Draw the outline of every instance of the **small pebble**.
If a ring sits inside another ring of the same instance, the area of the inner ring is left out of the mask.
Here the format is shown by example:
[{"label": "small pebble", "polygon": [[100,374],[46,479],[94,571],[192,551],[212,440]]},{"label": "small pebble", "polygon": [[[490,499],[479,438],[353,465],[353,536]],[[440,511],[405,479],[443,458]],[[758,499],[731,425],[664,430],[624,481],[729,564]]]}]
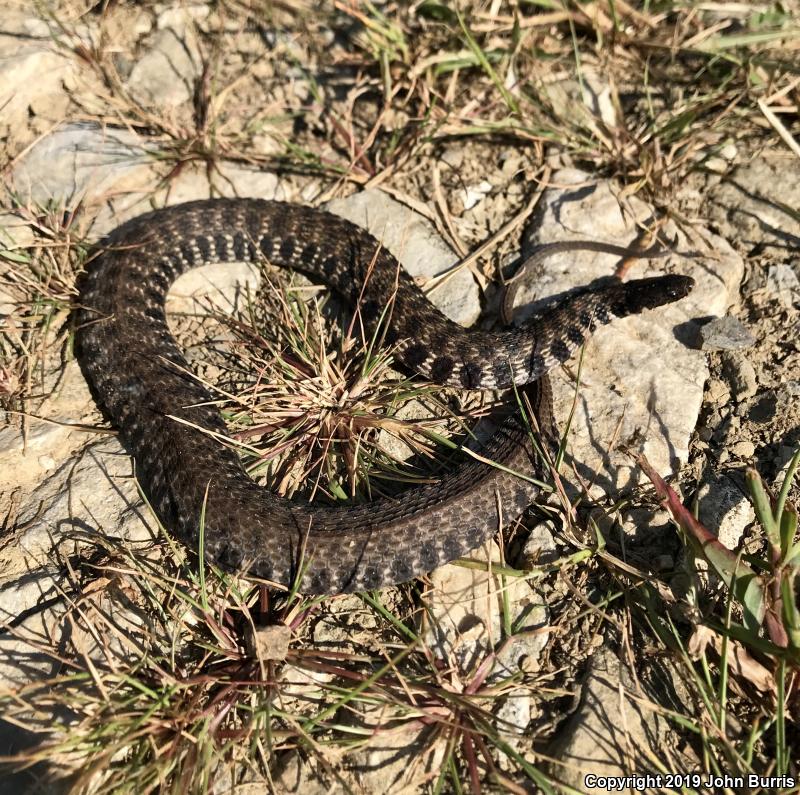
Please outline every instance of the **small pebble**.
[{"label": "small pebble", "polygon": [[529,565],[540,566],[546,565],[558,559],[558,553],[552,533],[549,528],[545,523],[540,523],[533,528],[529,537],[525,543],[522,554],[523,558]]},{"label": "small pebble", "polygon": [[729,163],[724,158],[713,156],[705,160],[704,164],[706,168],[716,174],[723,174],[729,169]]},{"label": "small pebble", "polygon": [[738,150],[736,146],[733,142],[729,142],[719,150],[719,156],[723,158],[728,161],[734,161],[738,155]]},{"label": "small pebble", "polygon": [[726,316],[712,320],[700,329],[701,344],[702,350],[741,350],[752,346],[756,340],[749,330],[737,319],[731,316]]},{"label": "small pebble", "polygon": [[730,395],[730,391],[726,383],[720,379],[713,378],[709,380],[707,387],[707,399],[710,403],[717,404],[721,404],[726,403]]},{"label": "small pebble", "polygon": [[463,162],[463,150],[460,146],[459,148],[449,148],[442,154],[440,160],[451,168],[456,169],[460,168]]},{"label": "small pebble", "polygon": [[491,192],[492,186],[488,181],[484,180],[478,184],[469,187],[462,191],[462,199],[465,211],[474,208],[480,202]]},{"label": "small pebble", "polygon": [[748,460],[752,458],[755,452],[755,447],[753,443],[749,441],[740,441],[733,445],[730,452],[737,458],[744,460]]},{"label": "small pebble", "polygon": [[750,361],[742,355],[728,355],[724,361],[724,368],[735,400],[740,403],[748,399],[756,394],[758,387],[756,372]]}]

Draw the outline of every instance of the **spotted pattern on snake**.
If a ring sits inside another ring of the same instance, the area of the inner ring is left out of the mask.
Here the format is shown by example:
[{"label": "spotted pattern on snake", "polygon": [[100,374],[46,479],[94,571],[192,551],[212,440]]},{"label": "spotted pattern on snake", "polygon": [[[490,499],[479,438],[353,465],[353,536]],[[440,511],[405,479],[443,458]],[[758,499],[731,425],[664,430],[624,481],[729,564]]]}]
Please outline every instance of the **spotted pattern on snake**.
[{"label": "spotted pattern on snake", "polygon": [[183,204],[146,214],[122,225],[101,243],[79,286],[76,341],[79,360],[96,400],[134,458],[136,476],[161,522],[191,547],[197,550],[202,512],[205,557],[224,567],[288,587],[298,580],[301,592],[323,594],[376,588],[408,580],[469,552],[495,533],[502,522],[518,517],[536,496],[535,469],[525,427],[516,415],[506,419],[481,452],[500,467],[469,459],[439,481],[410,489],[397,499],[384,498],[362,506],[331,506],[288,500],[256,485],[246,474],[235,452],[213,437],[227,431],[207,389],[193,377],[166,323],[165,300],[171,283],[186,270],[206,264],[238,261],[267,262],[299,271],[327,285],[353,306],[358,304],[367,335],[373,333],[385,308],[390,307],[385,340],[395,346],[398,363],[437,383],[470,389],[497,389],[530,384],[534,410],[543,418],[551,409],[546,371],[565,361],[597,325],[687,296],[693,283],[689,277],[670,275],[578,291],[519,328],[494,332],[464,329],[437,310],[393,257],[372,235],[335,215],[302,206],[251,199],[219,199]]}]

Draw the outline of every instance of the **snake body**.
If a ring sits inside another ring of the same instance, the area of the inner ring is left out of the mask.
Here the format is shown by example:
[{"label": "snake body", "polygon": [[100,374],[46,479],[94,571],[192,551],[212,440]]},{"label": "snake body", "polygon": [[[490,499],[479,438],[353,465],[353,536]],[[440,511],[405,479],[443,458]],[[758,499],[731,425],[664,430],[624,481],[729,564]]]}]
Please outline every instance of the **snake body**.
[{"label": "snake body", "polygon": [[[496,531],[502,518],[517,517],[537,495],[535,484],[511,472],[531,473],[531,458],[522,421],[508,417],[481,452],[501,467],[470,459],[439,481],[410,489],[398,499],[382,499],[360,506],[324,506],[287,500],[257,486],[245,472],[236,453],[213,438],[226,429],[207,389],[192,375],[165,321],[165,299],[171,283],[186,270],[212,262],[264,261],[303,272],[358,307],[367,333],[372,332],[388,306],[390,318],[385,336],[400,364],[437,383],[472,389],[496,389],[536,382],[552,367],[565,361],[596,325],[682,298],[693,286],[689,277],[665,276],[609,285],[572,294],[541,317],[513,330],[488,332],[465,329],[446,318],[428,300],[396,260],[372,235],[335,215],[302,206],[251,199],[220,199],[187,203],[143,215],[119,227],[101,245],[85,272],[79,292],[77,343],[79,361],[101,409],[114,424],[135,461],[137,478],[163,524],[196,550],[202,524],[204,555],[217,564],[288,587],[298,579],[301,592],[324,594],[370,589],[407,580],[473,550]],[[534,391],[535,410],[549,411],[549,393],[544,386]]]}]

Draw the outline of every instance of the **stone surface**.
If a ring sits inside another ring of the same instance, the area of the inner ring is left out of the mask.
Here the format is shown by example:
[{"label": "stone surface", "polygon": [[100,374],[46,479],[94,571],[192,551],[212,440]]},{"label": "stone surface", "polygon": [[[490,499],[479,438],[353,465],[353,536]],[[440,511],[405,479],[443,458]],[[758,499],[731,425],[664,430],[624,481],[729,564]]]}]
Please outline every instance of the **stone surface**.
[{"label": "stone surface", "polygon": [[392,721],[393,711],[390,704],[365,705],[359,710],[356,722],[360,731],[370,733],[370,742],[350,756],[350,765],[363,792],[411,793],[421,791],[426,783],[436,780],[447,750],[447,742],[443,736],[436,738],[434,726],[425,728],[417,721]]},{"label": "stone surface", "polygon": [[707,211],[709,219],[719,228],[721,234],[730,239],[736,239],[743,248],[752,250],[757,246],[774,248],[775,252],[782,255],[787,247],[796,249],[800,248],[800,221],[795,210],[800,204],[800,160],[792,153],[782,147],[771,150],[765,150],[755,159],[736,168],[732,174],[710,189],[707,198]]},{"label": "stone surface", "polygon": [[755,345],[755,339],[750,331],[737,318],[730,316],[725,316],[716,318],[701,327],[700,332],[700,337],[702,341],[702,349],[710,351],[721,350],[726,351],[746,349]]},{"label": "stone surface", "polygon": [[[23,501],[18,515],[19,525],[24,528],[5,538],[0,549],[0,568],[5,579],[31,571],[38,566],[49,565],[53,555],[63,544],[73,548],[77,542],[72,536],[110,535],[132,539],[146,540],[152,537],[148,514],[142,507],[130,460],[116,439],[110,438],[89,446],[74,460],[69,460],[48,477]],[[14,608],[0,603],[0,609]]]},{"label": "stone surface", "polygon": [[[505,603],[513,612],[510,621],[517,624],[519,634],[507,639],[503,648],[499,648],[490,670],[492,677],[505,677],[518,672],[520,668],[535,669],[539,653],[547,643],[549,614],[546,607],[526,580],[516,577],[501,577],[485,568],[474,568],[448,563],[430,574],[431,588],[426,591],[426,610],[423,615],[422,629],[424,641],[436,657],[457,668],[464,682],[499,645],[503,637]],[[483,546],[471,554],[470,558],[486,565],[488,558]],[[491,565],[499,565],[499,551],[493,542],[490,547]]]},{"label": "stone surface", "polygon": [[[650,712],[642,708],[633,697],[633,681],[615,653],[606,647],[600,647],[592,656],[588,673],[583,683],[579,706],[551,744],[548,755],[559,762],[551,764],[553,775],[563,783],[582,792],[587,791],[583,779],[588,772],[603,777],[656,772],[651,759],[660,759],[655,723]],[[619,790],[592,788],[592,793],[606,793]]]},{"label": "stone surface", "polygon": [[88,387],[76,362],[72,361],[66,365],[48,396],[37,409],[35,417],[27,417],[24,427],[20,415],[8,414],[5,426],[0,429],[0,474],[0,485],[0,494],[5,489],[18,488],[28,495],[45,474],[68,460],[71,454],[86,443],[87,435],[74,426],[92,417],[94,406]]},{"label": "stone surface", "polygon": [[[367,229],[395,255],[411,275],[418,278],[425,290],[425,281],[446,271],[457,262],[457,257],[441,239],[427,220],[377,189],[370,189],[344,199],[328,202],[326,209]],[[462,269],[426,294],[452,320],[467,326],[474,324],[480,313],[479,290],[474,278],[467,269]]]},{"label": "stone surface", "polygon": [[724,357],[723,364],[723,371],[729,382],[735,401],[740,403],[754,396],[758,390],[758,382],[754,366],[746,356],[741,354],[729,354]]},{"label": "stone surface", "polygon": [[800,282],[793,268],[785,263],[770,266],[767,275],[767,282],[766,287],[768,292],[777,299],[782,306],[788,309],[795,305],[800,304]]},{"label": "stone surface", "polygon": [[22,218],[16,214],[2,212],[0,216],[0,255],[26,249],[34,244],[35,238],[33,231],[28,223]]},{"label": "stone surface", "polygon": [[523,547],[522,558],[526,565],[533,566],[545,566],[552,563],[558,559],[558,552],[551,528],[548,524],[542,522],[533,527],[530,534]]},{"label": "stone surface", "polygon": [[[527,692],[520,688],[509,695],[495,712],[497,730],[501,737],[516,750],[521,750],[527,736],[528,727],[535,713],[533,700]],[[501,759],[501,763],[507,759],[504,755]]]},{"label": "stone surface", "polygon": [[182,274],[173,284],[169,291],[166,304],[167,311],[177,313],[203,314],[215,311],[230,312],[243,309],[249,296],[255,296],[261,282],[260,270],[257,265],[249,263],[229,263],[222,266],[216,264],[199,267]]},{"label": "stone surface", "polygon": [[133,97],[147,107],[174,108],[191,99],[194,92],[194,83],[200,73],[200,59],[194,37],[185,25],[167,25],[156,31],[147,41],[145,52],[136,60],[126,84]]},{"label": "stone surface", "polygon": [[[743,262],[725,241],[696,226],[693,240],[686,240],[679,230],[667,224],[663,237],[676,241],[676,254],[664,259],[634,261],[629,278],[676,272],[691,275],[697,284],[690,295],[679,302],[614,322],[598,330],[586,345],[576,409],[569,435],[570,466],[573,462],[598,497],[604,491],[616,493],[643,481],[630,457],[616,449],[623,445],[635,452],[644,452],[653,466],[664,475],[674,471],[687,460],[689,440],[697,421],[708,371],[703,353],[688,346],[696,337],[695,319],[724,314],[735,298],[743,271]],[[562,187],[547,190],[526,234],[522,252],[531,254],[536,244],[558,240],[586,239],[633,245],[637,237],[637,222],[645,224],[653,219],[652,209],[632,197],[622,205],[607,183],[598,183],[580,171],[560,171],[551,180]],[[579,251],[548,257],[539,273],[531,274],[517,292],[515,323],[535,312],[535,302],[612,274],[618,257]],[[556,417],[561,421],[568,415],[575,396],[575,380],[562,369],[553,372]],[[576,373],[577,357],[570,364],[572,374]]]},{"label": "stone surface", "polygon": [[69,98],[62,86],[74,78],[77,68],[67,49],[57,46],[55,34],[43,20],[29,15],[28,11],[11,8],[4,4],[0,27],[0,138],[8,138],[11,144],[25,144],[37,128],[52,125],[59,121],[69,106]]},{"label": "stone surface", "polygon": [[[110,196],[134,192],[143,194],[154,182],[152,148],[138,136],[126,130],[117,130],[86,123],[74,123],[63,126],[37,142],[17,164],[12,171],[10,185],[23,203],[33,202],[43,205],[54,203],[73,208],[80,202],[95,204]],[[111,220],[110,213],[102,213],[94,227],[97,234],[107,233],[118,221]],[[59,168],[53,169],[53,163],[59,163]]]},{"label": "stone surface", "polygon": [[[704,477],[698,495],[699,518],[706,527],[717,535],[719,539],[728,549],[735,550],[742,538],[744,531],[755,519],[753,507],[740,487],[728,477],[708,472]],[[752,455],[752,444],[750,449],[742,451]]]}]

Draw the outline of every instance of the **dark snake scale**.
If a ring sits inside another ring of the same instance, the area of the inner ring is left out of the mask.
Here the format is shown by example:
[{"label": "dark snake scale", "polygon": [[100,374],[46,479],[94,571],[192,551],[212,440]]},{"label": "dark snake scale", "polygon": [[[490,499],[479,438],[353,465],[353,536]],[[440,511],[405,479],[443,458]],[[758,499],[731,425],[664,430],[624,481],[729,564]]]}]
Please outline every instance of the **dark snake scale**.
[{"label": "dark snake scale", "polygon": [[[122,225],[103,242],[82,280],[78,304],[77,357],[98,402],[135,460],[137,478],[163,524],[196,550],[204,505],[204,552],[207,560],[288,587],[298,578],[301,592],[325,594],[376,588],[409,579],[469,552],[495,533],[502,522],[520,515],[537,494],[537,486],[512,472],[533,473],[532,457],[522,421],[508,417],[481,452],[503,468],[470,459],[439,481],[361,506],[323,506],[284,499],[256,485],[245,472],[236,453],[213,437],[227,431],[208,391],[193,376],[166,323],[165,298],[172,282],[185,271],[209,263],[238,261],[267,262],[299,271],[327,285],[359,310],[368,334],[373,330],[386,306],[392,307],[386,336],[400,364],[437,383],[472,389],[493,389],[538,382],[554,366],[565,361],[597,325],[679,299],[691,291],[692,279],[673,275],[612,284],[571,294],[543,315],[518,328],[497,333],[465,329],[441,315],[396,261],[369,233],[332,214],[300,206],[252,199],[221,199],[184,204],[144,215]],[[534,410],[549,411],[548,387],[533,388]]]}]

